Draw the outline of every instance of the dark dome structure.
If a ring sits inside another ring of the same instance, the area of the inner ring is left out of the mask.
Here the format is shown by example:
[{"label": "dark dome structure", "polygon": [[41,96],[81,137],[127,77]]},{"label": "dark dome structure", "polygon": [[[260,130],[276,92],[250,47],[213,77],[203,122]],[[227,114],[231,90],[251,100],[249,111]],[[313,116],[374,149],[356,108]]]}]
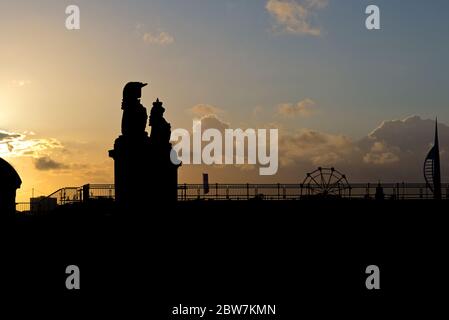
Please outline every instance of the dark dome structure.
[{"label": "dark dome structure", "polygon": [[20,187],[22,182],[19,175],[16,171],[8,162],[1,158],[0,159],[0,214],[15,214],[15,206],[16,190]]}]

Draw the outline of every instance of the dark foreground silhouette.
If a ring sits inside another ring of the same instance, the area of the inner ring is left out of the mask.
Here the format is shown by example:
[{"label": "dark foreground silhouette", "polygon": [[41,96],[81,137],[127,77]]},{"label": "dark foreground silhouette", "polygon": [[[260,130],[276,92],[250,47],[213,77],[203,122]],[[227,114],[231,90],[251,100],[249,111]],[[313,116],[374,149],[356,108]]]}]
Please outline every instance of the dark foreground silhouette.
[{"label": "dark foreground silhouette", "polygon": [[[323,314],[336,310],[316,307],[322,305],[354,311],[352,304],[371,308],[389,305],[399,308],[398,299],[439,296],[437,289],[449,284],[445,274],[449,266],[445,257],[447,238],[446,226],[442,206],[448,206],[446,201],[356,201],[350,200],[312,201],[197,201],[181,202],[162,208],[143,209],[138,214],[116,211],[114,207],[94,202],[64,207],[47,216],[35,217],[20,217],[10,225],[7,233],[11,247],[4,255],[9,264],[2,264],[2,274],[6,276],[10,292],[30,290],[42,296],[50,295],[81,303],[93,302],[99,297],[122,306],[132,303],[131,313],[150,308],[163,316],[169,305],[183,303],[221,304],[226,303],[280,303],[285,314],[294,315],[298,307]],[[80,265],[82,276],[80,293],[65,290],[65,267],[70,264]],[[365,289],[365,268],[373,263],[381,268],[381,290],[376,292]]]}]

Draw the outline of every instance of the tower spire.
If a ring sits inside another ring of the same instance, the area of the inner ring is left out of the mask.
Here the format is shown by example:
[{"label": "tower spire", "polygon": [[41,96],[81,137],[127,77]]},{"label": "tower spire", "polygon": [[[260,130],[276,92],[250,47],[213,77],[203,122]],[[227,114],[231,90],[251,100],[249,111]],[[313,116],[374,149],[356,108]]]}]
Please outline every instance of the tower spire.
[{"label": "tower spire", "polygon": [[435,124],[435,131],[434,144],[439,150],[439,146],[438,131],[438,124],[437,119],[436,117]]},{"label": "tower spire", "polygon": [[435,123],[435,127],[434,148],[434,166],[433,171],[434,179],[434,198],[437,199],[441,199],[442,194],[441,193],[441,179],[440,158],[439,146],[438,129],[438,124],[437,119],[436,117]]},{"label": "tower spire", "polygon": [[441,191],[441,183],[440,160],[439,145],[438,132],[438,128],[437,117],[435,123],[435,129],[434,144],[427,156],[424,163],[424,176],[428,187],[433,193],[435,199],[441,199],[442,196]]}]

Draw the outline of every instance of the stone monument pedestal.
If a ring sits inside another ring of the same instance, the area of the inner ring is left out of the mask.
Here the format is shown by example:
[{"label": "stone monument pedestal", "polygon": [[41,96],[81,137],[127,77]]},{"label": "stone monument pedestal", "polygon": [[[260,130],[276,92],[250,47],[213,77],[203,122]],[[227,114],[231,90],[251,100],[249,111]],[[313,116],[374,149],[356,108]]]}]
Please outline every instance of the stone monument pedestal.
[{"label": "stone monument pedestal", "polygon": [[179,166],[172,163],[170,159],[171,145],[165,150],[159,150],[152,145],[148,136],[144,137],[138,141],[130,139],[122,135],[115,140],[114,149],[109,151],[109,156],[114,159],[115,199],[120,208],[148,208],[148,203],[173,203],[177,201],[177,194],[178,176],[177,171]]}]

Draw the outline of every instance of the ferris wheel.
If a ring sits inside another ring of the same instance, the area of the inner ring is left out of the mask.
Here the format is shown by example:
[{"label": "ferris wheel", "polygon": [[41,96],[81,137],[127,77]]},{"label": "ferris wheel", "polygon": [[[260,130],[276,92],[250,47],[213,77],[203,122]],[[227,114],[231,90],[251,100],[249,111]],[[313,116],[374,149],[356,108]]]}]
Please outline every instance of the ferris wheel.
[{"label": "ferris wheel", "polygon": [[345,197],[346,196],[350,196],[351,188],[347,179],[346,176],[334,168],[327,168],[319,167],[315,170],[307,174],[301,186],[301,196],[312,197],[337,198]]}]

